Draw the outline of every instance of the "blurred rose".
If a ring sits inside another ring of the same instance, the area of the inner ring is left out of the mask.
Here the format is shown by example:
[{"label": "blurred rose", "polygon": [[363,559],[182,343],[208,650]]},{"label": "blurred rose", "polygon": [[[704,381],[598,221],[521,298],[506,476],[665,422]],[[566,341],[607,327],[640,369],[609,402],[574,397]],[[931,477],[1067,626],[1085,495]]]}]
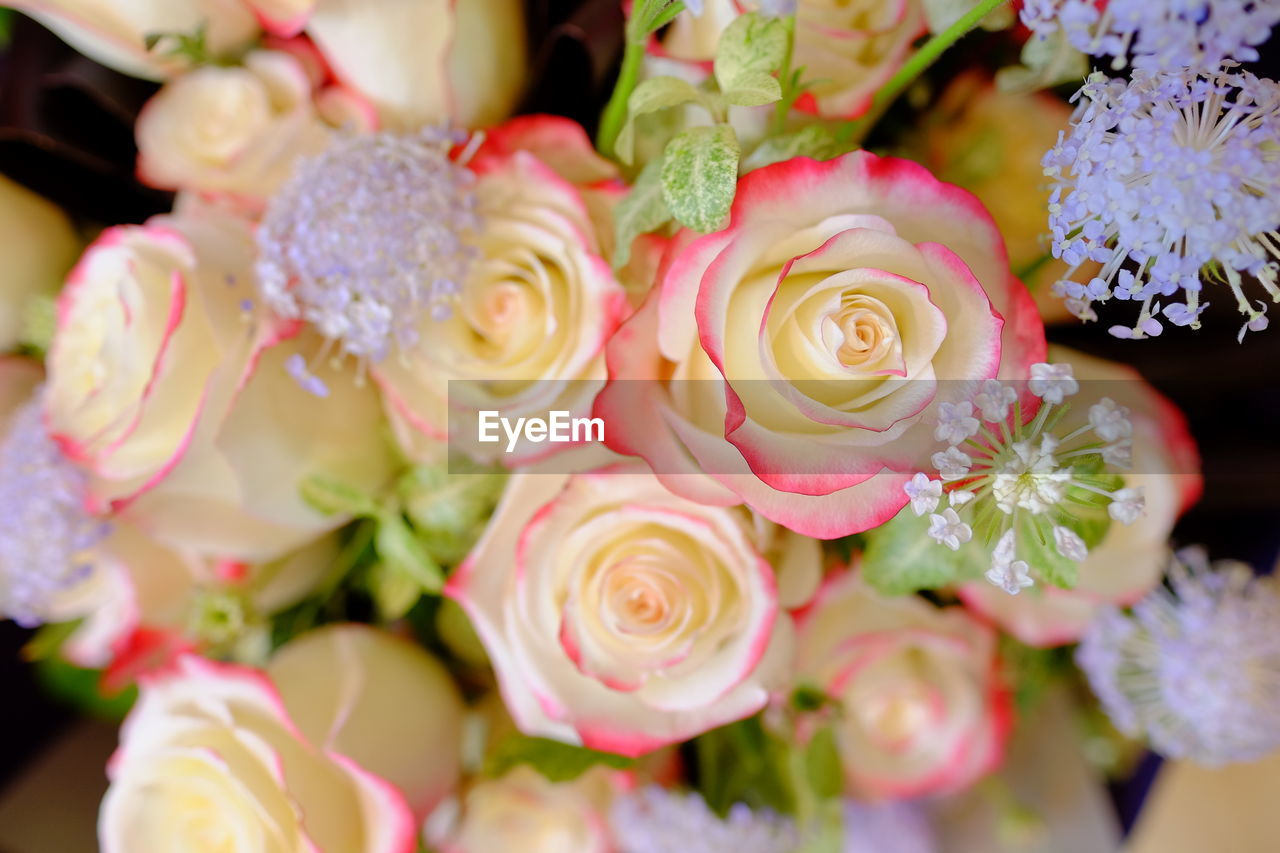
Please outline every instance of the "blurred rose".
[{"label": "blurred rose", "polygon": [[0,245],[0,253],[4,258],[5,268],[3,282],[0,286],[0,353],[14,350],[19,344],[29,300],[34,296],[54,294],[74,262],[80,247],[79,241],[68,219],[59,208],[0,174]]},{"label": "blurred rose", "polygon": [[286,644],[272,659],[266,671],[281,693],[287,712],[303,735],[319,748],[341,754],[396,786],[420,819],[457,785],[465,705],[445,666],[414,643],[364,625],[348,624],[315,629]]},{"label": "blurred rose", "polygon": [[851,571],[840,571],[827,578],[814,603],[797,618],[796,683],[816,686],[843,704],[835,723],[836,738],[850,792],[870,799],[893,799],[954,792],[963,789],[994,768],[1002,757],[1010,720],[1007,698],[997,678],[996,634],[959,607],[938,608],[916,597],[885,598],[877,595]]},{"label": "blurred rose", "polygon": [[149,51],[144,40],[151,34],[194,34],[202,25],[206,27],[206,45],[215,57],[248,46],[259,33],[253,16],[242,0],[10,0],[7,5],[24,12],[52,30],[78,50],[98,62],[127,74],[157,80],[183,69],[186,61],[166,55],[165,45]]},{"label": "blurred rose", "polygon": [[596,413],[605,419],[605,440],[614,451],[642,456],[670,489],[690,499],[724,506],[743,502],[765,517],[805,535],[833,538],[873,528],[894,516],[907,500],[901,487],[933,439],[929,417],[947,389],[939,381],[1021,376],[1043,354],[1043,328],[1023,285],[1009,273],[1001,235],[977,199],[912,163],[859,151],[824,163],[800,158],[756,170],[741,178],[728,227],[705,237],[686,231],[676,237],[664,261],[664,273],[642,308],[619,329],[607,348],[610,383],[597,399]]},{"label": "blurred rose", "polygon": [[632,468],[606,469],[582,475],[516,474],[482,539],[450,581],[446,592],[465,607],[494,665],[508,710],[523,732],[637,756],[759,711],[779,682],[791,642],[791,619],[781,607],[797,606],[809,594],[804,578],[816,576],[821,556],[816,541],[787,536],[742,509],[704,506],[669,494],[652,475]]},{"label": "blurred rose", "polygon": [[[103,853],[136,853],[140,851],[266,851],[282,853],[317,850],[357,853],[406,853],[415,845],[415,820],[400,791],[327,743],[311,740],[289,715],[288,703],[317,701],[304,694],[284,701],[268,677],[257,671],[185,656],[169,671],[147,680],[122,728],[120,746],[108,765],[109,787],[99,813],[98,836]],[[365,722],[383,726],[377,734],[394,744],[428,723],[410,716]],[[324,690],[334,682],[313,671],[310,685]],[[327,701],[352,704],[359,696],[329,694]],[[316,712],[338,720],[341,704]]]},{"label": "blurred rose", "polygon": [[369,495],[378,492],[390,482],[397,466],[375,390],[368,384],[359,384],[354,369],[335,368],[325,360],[312,368],[328,387],[328,396],[318,397],[301,388],[285,367],[291,357],[311,357],[322,348],[318,337],[308,331],[263,350],[250,377],[221,418],[201,418],[185,452],[166,477],[127,507],[124,515],[161,542],[198,553],[251,562],[270,561],[348,522],[343,515],[324,515],[301,498],[302,483],[315,474],[335,479]]},{"label": "blurred rose", "polygon": [[1041,157],[1056,143],[1059,133],[1068,128],[1072,107],[1049,92],[1009,93],[999,91],[989,78],[975,71],[957,77],[946,89],[935,108],[927,113],[918,141],[922,147],[922,161],[942,179],[971,190],[989,210],[1006,241],[1013,271],[1033,270],[1026,279],[1047,322],[1070,318],[1060,298],[1052,296],[1049,288],[1066,270],[1066,264],[1048,257],[1048,222],[1049,184],[1043,173]]},{"label": "blurred rose", "polygon": [[135,127],[139,151],[138,172],[144,182],[163,189],[182,189],[225,194],[260,202],[270,196],[289,177],[296,159],[322,151],[330,135],[311,107],[311,84],[302,65],[288,53],[256,50],[245,58],[243,67],[205,66],[172,80],[146,104]]},{"label": "blurred rose", "polygon": [[[364,96],[376,109],[385,128],[410,129],[429,123],[452,122],[468,128],[495,124],[512,113],[526,78],[523,4],[518,0],[381,0],[316,0],[306,21],[306,31],[327,59],[335,75],[345,86]],[[299,15],[307,15],[307,3],[251,0],[261,13],[284,22],[278,29],[282,34],[297,30]]]},{"label": "blurred rose", "polygon": [[91,472],[90,500],[100,510],[127,502],[162,479],[177,463],[191,441],[202,416],[221,417],[222,407],[245,379],[258,345],[256,323],[246,322],[247,306],[241,302],[253,294],[251,265],[254,251],[249,223],[227,215],[203,209],[187,215],[155,217],[146,225],[109,228],[87,249],[59,297],[57,330],[48,357],[49,376],[45,403],[48,428],[67,454]]},{"label": "blurred rose", "polygon": [[[903,62],[914,40],[926,31],[922,0],[798,0],[792,68],[805,68],[804,81],[813,83],[796,106],[829,118],[854,118],[866,111],[875,92],[887,81]],[[713,60],[722,30],[741,13],[757,10],[761,4],[752,0],[706,0],[701,17],[687,11],[678,17],[656,45],[658,51],[675,59],[698,63]]]},{"label": "blurred rose", "polygon": [[518,850],[524,853],[607,853],[614,849],[609,838],[607,818],[611,788],[608,771],[598,766],[570,782],[553,783],[529,766],[519,765],[500,778],[481,781],[469,789],[463,801],[460,820],[439,844],[444,853],[486,853]]},{"label": "blurred rose", "polygon": [[482,230],[475,238],[479,252],[448,319],[424,318],[419,343],[402,358],[390,358],[374,367],[375,376],[400,420],[429,438],[444,439],[450,416],[456,420],[450,445],[479,460],[518,464],[566,445],[522,441],[508,454],[505,440],[492,444],[478,443],[476,424],[458,411],[499,410],[507,417],[546,416],[553,410],[567,411],[574,417],[586,416],[605,377],[603,345],[627,311],[627,300],[606,259],[606,234],[597,224],[607,214],[600,184],[611,185],[615,169],[597,156],[581,127],[567,119],[531,115],[494,130],[469,164],[477,176],[475,187]]},{"label": "blurred rose", "polygon": [[[1182,413],[1141,378],[1132,368],[1060,347],[1050,347],[1049,360],[1070,364],[1082,388],[1072,400],[1072,413],[1080,424],[1089,406],[1105,396],[1129,408],[1133,430],[1132,467],[1123,475],[1126,486],[1143,488],[1146,512],[1131,524],[1112,523],[1102,541],[1091,549],[1087,558],[1079,564],[1079,581],[1071,590],[1039,584],[1014,597],[983,581],[964,585],[959,593],[969,607],[989,618],[1023,642],[1033,646],[1054,646],[1078,641],[1097,612],[1106,604],[1131,605],[1160,583],[1168,558],[1168,539],[1178,518],[1199,496],[1202,484],[1197,451]],[[1068,431],[1073,426],[1071,414],[1063,424]]]}]

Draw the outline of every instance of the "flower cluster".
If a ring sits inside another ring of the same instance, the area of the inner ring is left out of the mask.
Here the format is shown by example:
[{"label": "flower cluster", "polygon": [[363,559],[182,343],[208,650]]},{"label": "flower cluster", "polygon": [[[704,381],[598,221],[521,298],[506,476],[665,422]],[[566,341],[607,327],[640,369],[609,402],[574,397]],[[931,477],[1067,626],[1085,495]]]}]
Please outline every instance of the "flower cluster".
[{"label": "flower cluster", "polygon": [[1077,660],[1116,726],[1132,735],[1146,734],[1155,748],[1166,755],[1211,765],[1255,760],[1280,747],[1280,720],[1274,710],[1280,706],[1280,591],[1272,579],[1256,579],[1248,565],[1225,561],[1210,566],[1203,551],[1187,548],[1172,559],[1167,588],[1159,588],[1135,605],[1130,615],[1115,606],[1102,613],[1081,642]]},{"label": "flower cluster", "polygon": [[1134,68],[1178,71],[1184,68],[1214,70],[1225,60],[1252,61],[1258,58],[1257,46],[1268,39],[1271,28],[1280,22],[1280,5],[1264,0],[1109,0],[1103,4],[1090,0],[1026,0],[1020,18],[1027,27],[1042,37],[1061,31],[1073,47],[1089,55],[1113,57],[1112,67],[1122,69],[1131,55]]},{"label": "flower cluster", "polygon": [[[1246,321],[1239,334],[1267,327],[1266,304],[1246,297],[1243,286],[1254,280],[1273,301],[1280,301],[1280,234],[1280,83],[1225,68],[1209,74],[1136,71],[1130,83],[1095,74],[1084,87],[1071,130],[1044,157],[1045,173],[1056,182],[1049,209],[1053,253],[1071,268],[1053,288],[1080,319],[1097,319],[1090,304],[1110,299],[1133,300],[1142,304],[1134,327],[1114,326],[1111,333],[1122,338],[1141,338],[1162,333],[1161,315],[1174,325],[1198,327],[1204,282],[1226,283]],[[1101,271],[1083,284],[1071,278],[1089,260],[1102,265]]]},{"label": "flower cluster", "polygon": [[[256,267],[261,291],[271,308],[285,318],[309,321],[343,354],[364,362],[380,362],[394,350],[407,350],[417,342],[422,317],[447,318],[476,253],[466,242],[466,235],[478,228],[471,173],[450,158],[451,149],[466,139],[465,135],[431,126],[412,134],[384,133],[340,139],[321,155],[303,163],[270,203],[257,235],[261,256]],[[303,364],[294,363],[290,370],[307,388],[322,391]]]},{"label": "flower cluster", "polygon": [[731,808],[723,821],[711,811],[697,793],[679,794],[652,785],[616,799],[611,810],[612,827],[620,853],[666,853],[736,851],[740,853],[781,853],[797,848],[797,832],[792,822],[767,811],[755,811],[740,803]]},{"label": "flower cluster", "polygon": [[28,628],[46,621],[58,596],[85,580],[93,569],[88,551],[107,534],[109,526],[86,510],[86,476],[67,459],[46,432],[41,418],[41,406],[38,400],[29,403],[12,417],[0,453],[0,613]]},{"label": "flower cluster", "polygon": [[[976,536],[992,548],[987,580],[1013,595],[1034,584],[1032,572],[1057,579],[1063,577],[1056,565],[1064,560],[1073,566],[1088,557],[1088,546],[1079,531],[1109,517],[1128,525],[1142,515],[1144,502],[1141,490],[1116,485],[1118,478],[1100,473],[1105,466],[1125,467],[1130,463],[1132,427],[1128,409],[1106,398],[1088,408],[1088,422],[1060,435],[1055,431],[1070,407],[1064,400],[1079,389],[1069,364],[1033,364],[1027,390],[1041,401],[1034,417],[1024,423],[1022,403],[1016,389],[997,380],[986,380],[969,401],[940,403],[935,438],[950,445],[931,457],[937,479],[918,471],[903,488],[917,517],[929,514],[928,537],[956,552]],[[945,491],[948,506],[937,513]]]}]

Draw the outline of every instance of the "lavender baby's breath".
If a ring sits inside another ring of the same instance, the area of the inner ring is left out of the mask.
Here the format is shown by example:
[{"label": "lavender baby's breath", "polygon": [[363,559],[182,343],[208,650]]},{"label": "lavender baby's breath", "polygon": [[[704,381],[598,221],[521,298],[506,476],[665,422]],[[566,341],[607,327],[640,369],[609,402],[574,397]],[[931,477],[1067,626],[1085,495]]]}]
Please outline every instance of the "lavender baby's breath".
[{"label": "lavender baby's breath", "polygon": [[710,809],[699,795],[693,793],[683,794],[652,786],[618,797],[614,802],[610,817],[615,839],[620,853],[718,853],[729,851],[736,853],[785,853],[797,849],[797,837],[793,824],[788,820],[766,811],[753,810],[740,803],[732,806],[723,821]]},{"label": "lavender baby's breath", "polygon": [[86,554],[107,532],[106,524],[85,510],[85,474],[68,461],[44,429],[38,400],[18,411],[11,420],[6,437],[0,445],[0,614],[28,627],[45,622],[56,595],[85,579],[92,569]]},{"label": "lavender baby's breath", "polygon": [[[292,178],[271,201],[258,233],[260,253],[257,271],[264,298],[279,315],[308,321],[343,353],[364,362],[379,362],[398,349],[414,347],[424,319],[446,319],[476,252],[465,237],[479,227],[470,171],[451,160],[450,149],[466,137],[441,128],[429,127],[411,134],[382,133],[338,139],[326,152],[302,164]],[[303,384],[318,389],[310,373],[294,365],[293,372]]]},{"label": "lavender baby's breath", "polygon": [[1169,757],[1185,758],[1209,765],[1255,760],[1280,746],[1280,605],[1280,594],[1273,580],[1255,579],[1247,565],[1222,561],[1211,568],[1202,552],[1190,549],[1179,553],[1169,573],[1170,587],[1157,589],[1133,607],[1131,616],[1114,607],[1105,609],[1091,626],[1078,649],[1077,659],[1114,724],[1129,735],[1145,734],[1155,749]]},{"label": "lavender baby's breath", "polygon": [[[1207,77],[1137,71],[1130,83],[1095,74],[1083,89],[1072,128],[1044,158],[1045,173],[1054,180],[1049,222],[1054,256],[1062,258],[1071,269],[1053,288],[1080,319],[1097,319],[1091,304],[1112,299],[1136,301],[1141,305],[1135,325],[1111,328],[1117,337],[1140,338],[1161,334],[1164,321],[1198,328],[1207,285],[1226,285],[1245,320],[1239,335],[1267,327],[1266,302],[1246,296],[1245,287],[1253,280],[1272,301],[1279,301],[1280,217],[1280,84],[1242,72],[1225,70]],[[1076,280],[1077,271],[1090,260],[1102,265],[1100,273],[1087,281]]]}]

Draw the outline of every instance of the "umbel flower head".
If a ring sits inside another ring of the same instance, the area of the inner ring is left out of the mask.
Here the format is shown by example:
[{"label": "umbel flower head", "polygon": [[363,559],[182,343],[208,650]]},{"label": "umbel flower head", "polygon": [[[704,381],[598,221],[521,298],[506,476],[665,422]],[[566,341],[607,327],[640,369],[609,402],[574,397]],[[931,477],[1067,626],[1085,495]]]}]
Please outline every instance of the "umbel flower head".
[{"label": "umbel flower head", "polygon": [[673,792],[654,785],[617,797],[613,804],[610,816],[614,837],[620,853],[721,853],[785,853],[799,848],[797,834],[792,821],[767,811],[754,810],[741,803],[735,804],[723,820],[712,811],[699,794]]},{"label": "umbel flower head", "polygon": [[[343,355],[352,355],[362,364],[381,361],[396,350],[415,346],[423,318],[447,319],[476,252],[465,237],[479,227],[470,171],[450,157],[450,151],[467,137],[442,128],[430,127],[408,134],[386,133],[338,138],[324,153],[304,162],[270,202],[258,232],[260,256],[256,269],[264,299],[281,317],[309,321]],[[289,370],[308,389],[321,394],[324,387],[300,364],[291,364]]]},{"label": "umbel flower head", "polygon": [[[1118,338],[1141,338],[1162,333],[1161,315],[1174,325],[1198,327],[1206,282],[1228,287],[1246,321],[1239,335],[1267,327],[1266,302],[1247,298],[1244,287],[1253,282],[1274,301],[1280,301],[1277,280],[1280,250],[1280,84],[1226,68],[1206,77],[1188,73],[1135,72],[1129,83],[1095,73],[1081,91],[1082,101],[1072,121],[1073,127],[1044,158],[1045,174],[1054,180],[1049,219],[1054,257],[1061,257],[1071,268],[1053,290],[1081,320],[1097,319],[1091,303],[1113,299],[1138,301],[1141,306],[1135,325],[1110,328]],[[1087,260],[1102,264],[1100,273],[1085,283],[1073,279]]]},{"label": "umbel flower head", "polygon": [[90,514],[86,507],[85,475],[62,452],[45,430],[41,416],[42,408],[38,397],[15,414],[0,449],[0,553],[0,614],[28,628],[47,620],[54,597],[85,579],[92,569],[86,553],[108,533],[106,522]]},{"label": "umbel flower head", "polygon": [[1106,0],[1025,0],[1021,16],[1023,24],[1042,37],[1060,30],[1072,46],[1088,55],[1113,57],[1113,68],[1123,68],[1129,55],[1135,68],[1159,70],[1216,70],[1223,61],[1252,61],[1258,58],[1257,46],[1268,39],[1272,27],[1280,20],[1280,4],[1270,0]]},{"label": "umbel flower head", "polygon": [[[1069,364],[1033,364],[1027,389],[1041,401],[1035,416],[1025,423],[1017,390],[997,380],[985,380],[969,402],[941,403],[934,437],[950,445],[931,457],[938,479],[919,472],[903,487],[917,516],[929,515],[928,537],[957,552],[973,539],[989,547],[991,562],[985,578],[1011,595],[1034,584],[1033,573],[1060,586],[1073,585],[1076,565],[1089,554],[1083,532],[1105,533],[1108,518],[1128,524],[1138,519],[1145,508],[1141,489],[1123,487],[1121,477],[1104,469],[1128,467],[1132,429],[1128,410],[1106,397],[1089,408],[1087,421],[1073,429],[1058,429],[1070,407],[1065,399],[1079,390]],[[945,493],[947,506],[939,511]]]},{"label": "umbel flower head", "polygon": [[1130,736],[1146,735],[1154,749],[1167,756],[1210,765],[1254,760],[1280,746],[1280,593],[1273,578],[1257,579],[1247,565],[1223,560],[1210,567],[1202,549],[1187,549],[1176,554],[1168,574],[1169,586],[1155,589],[1127,614],[1115,606],[1103,611],[1084,637],[1075,657],[1114,724]]}]

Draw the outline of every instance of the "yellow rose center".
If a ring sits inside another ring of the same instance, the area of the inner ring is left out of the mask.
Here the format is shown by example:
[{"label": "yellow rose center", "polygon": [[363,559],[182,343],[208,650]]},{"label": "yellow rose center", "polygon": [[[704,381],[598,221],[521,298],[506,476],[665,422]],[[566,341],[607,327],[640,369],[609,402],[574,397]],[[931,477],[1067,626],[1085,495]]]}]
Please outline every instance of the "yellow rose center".
[{"label": "yellow rose center", "polygon": [[864,728],[873,739],[888,748],[898,747],[916,738],[928,725],[932,715],[927,691],[920,685],[904,685],[867,697],[854,706]]},{"label": "yellow rose center", "polygon": [[877,300],[863,296],[846,297],[842,309],[830,318],[842,334],[842,340],[835,352],[836,358],[843,366],[853,368],[880,361],[892,349],[897,337],[895,324],[884,305]]},{"label": "yellow rose center", "polygon": [[619,633],[630,635],[652,635],[660,633],[671,625],[686,595],[679,580],[654,566],[632,561],[616,565],[608,569],[604,582],[605,621]]}]

